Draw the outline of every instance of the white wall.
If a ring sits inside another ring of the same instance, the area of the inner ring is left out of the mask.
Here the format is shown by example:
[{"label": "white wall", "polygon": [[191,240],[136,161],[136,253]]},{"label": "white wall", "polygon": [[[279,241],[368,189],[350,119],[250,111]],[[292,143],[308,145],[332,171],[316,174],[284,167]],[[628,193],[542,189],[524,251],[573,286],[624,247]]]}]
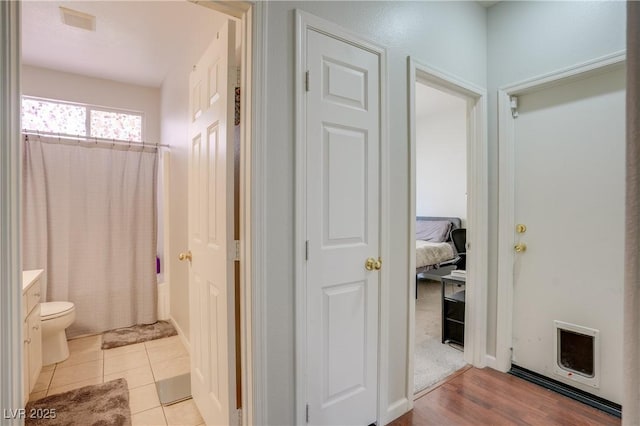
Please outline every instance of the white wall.
[{"label": "white wall", "polygon": [[266,176],[266,271],[266,354],[267,396],[266,407],[268,424],[294,425],[294,299],[295,291],[293,254],[294,240],[294,75],[294,9],[298,8],[333,22],[388,48],[390,148],[389,152],[391,223],[389,247],[390,258],[384,260],[391,277],[390,298],[384,301],[390,311],[390,352],[384,355],[389,358],[389,386],[384,397],[391,404],[402,404],[407,395],[406,377],[409,283],[408,269],[410,240],[408,236],[408,221],[415,213],[409,211],[409,181],[408,172],[409,152],[408,133],[407,55],[411,55],[421,62],[446,71],[480,87],[486,87],[486,10],[475,2],[344,2],[272,2],[267,5],[267,99],[275,106],[267,111],[266,151],[267,155]]},{"label": "white wall", "polygon": [[63,72],[23,64],[22,71],[22,91],[24,95],[33,96],[128,110],[144,113],[144,140],[157,143],[160,139],[160,92],[159,88],[139,86]]},{"label": "white wall", "polygon": [[488,11],[488,70],[489,116],[489,209],[490,216],[489,231],[490,243],[489,252],[488,353],[495,356],[496,333],[497,287],[498,178],[497,95],[498,88],[610,54],[625,49],[626,5],[623,1],[604,2],[594,1],[563,2],[507,1],[492,6]]},{"label": "white wall", "polygon": [[467,133],[467,109],[466,100],[441,91],[420,83],[416,84],[416,216],[437,216],[458,217],[462,219],[462,226],[466,228],[467,208],[467,172],[466,155]]},{"label": "white wall", "polygon": [[187,173],[188,153],[188,79],[192,64],[178,64],[164,80],[161,91],[162,142],[171,146],[169,194],[169,212],[170,222],[168,240],[170,251],[169,259],[165,260],[169,271],[170,297],[170,314],[177,324],[186,339],[189,340],[189,297],[188,264],[178,260],[177,254],[188,249],[187,228],[187,199],[188,193],[187,189],[188,181]]}]

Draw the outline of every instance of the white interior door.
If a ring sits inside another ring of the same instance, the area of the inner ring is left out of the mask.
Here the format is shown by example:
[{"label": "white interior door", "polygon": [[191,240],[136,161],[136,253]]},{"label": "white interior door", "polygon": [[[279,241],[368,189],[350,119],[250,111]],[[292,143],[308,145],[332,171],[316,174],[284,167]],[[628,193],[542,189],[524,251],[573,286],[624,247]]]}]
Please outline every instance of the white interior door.
[{"label": "white interior door", "polygon": [[[622,391],[623,272],[624,268],[625,75],[623,67],[608,72],[518,96],[518,117],[514,119],[515,137],[515,223],[527,225],[525,233],[514,230],[514,244],[526,244],[526,251],[515,254],[514,274],[513,347],[512,360],[514,364],[612,401],[620,403]],[[559,321],[581,336],[593,335],[594,352],[593,373],[576,372],[566,368],[576,348],[568,345],[561,361],[556,349],[559,341],[554,321]]]},{"label": "white interior door", "polygon": [[234,221],[234,157],[233,142],[235,73],[233,68],[235,64],[235,23],[228,20],[197,64],[190,77],[190,139],[191,149],[189,163],[189,248],[192,253],[190,275],[191,378],[192,395],[207,425],[228,425],[237,423],[236,410],[234,290],[234,269],[233,265],[234,239],[233,229]]},{"label": "white interior door", "polygon": [[308,424],[367,425],[376,422],[377,396],[378,311],[379,271],[365,269],[366,258],[379,258],[379,215],[380,83],[378,55],[312,30],[307,30],[306,62],[309,72],[309,88],[306,94],[306,147],[307,157],[306,194],[308,257],[306,266],[307,288],[307,376]]}]

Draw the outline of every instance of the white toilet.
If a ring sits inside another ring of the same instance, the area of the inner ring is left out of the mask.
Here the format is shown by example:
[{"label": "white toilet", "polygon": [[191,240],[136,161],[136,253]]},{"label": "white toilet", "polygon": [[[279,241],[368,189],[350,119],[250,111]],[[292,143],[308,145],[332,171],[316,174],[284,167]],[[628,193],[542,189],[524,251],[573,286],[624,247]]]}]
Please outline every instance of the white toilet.
[{"label": "white toilet", "polygon": [[44,302],[40,304],[40,312],[42,331],[42,347],[43,365],[48,365],[63,361],[69,356],[69,352],[65,329],[71,325],[75,319],[75,305],[71,302],[67,302],[57,301],[55,302]]}]

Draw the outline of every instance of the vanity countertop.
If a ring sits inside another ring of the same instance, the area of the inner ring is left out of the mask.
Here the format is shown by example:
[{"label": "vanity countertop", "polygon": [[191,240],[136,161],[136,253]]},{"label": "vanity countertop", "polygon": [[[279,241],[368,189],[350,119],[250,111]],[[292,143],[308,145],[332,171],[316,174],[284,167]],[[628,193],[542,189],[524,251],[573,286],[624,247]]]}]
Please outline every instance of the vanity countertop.
[{"label": "vanity countertop", "polygon": [[39,269],[35,270],[31,270],[23,271],[22,275],[23,279],[23,293],[25,292],[38,280],[44,271],[42,269]]}]

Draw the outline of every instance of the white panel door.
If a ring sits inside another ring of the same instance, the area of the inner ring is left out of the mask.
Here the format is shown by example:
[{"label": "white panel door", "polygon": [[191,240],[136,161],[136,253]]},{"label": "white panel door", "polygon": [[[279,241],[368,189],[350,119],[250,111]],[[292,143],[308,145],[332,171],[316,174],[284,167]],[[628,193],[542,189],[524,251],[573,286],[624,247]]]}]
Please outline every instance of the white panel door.
[{"label": "white panel door", "polygon": [[195,67],[190,77],[190,140],[191,148],[189,164],[189,247],[192,253],[189,288],[190,294],[191,361],[191,384],[193,397],[207,425],[227,425],[236,423],[235,354],[234,290],[233,248],[234,244],[233,164],[234,158],[233,142],[235,73],[231,67],[235,64],[235,23],[229,20],[222,28]]},{"label": "white panel door", "polygon": [[379,202],[380,96],[379,57],[375,54],[309,29],[307,35],[307,64],[309,72],[309,90],[306,94],[306,119],[307,177],[306,181],[307,235],[309,250],[307,265],[307,393],[310,424],[335,425],[367,425],[376,422],[377,392],[378,314],[379,272],[365,270],[365,260],[370,257],[379,258]]},{"label": "white panel door", "polygon": [[[515,120],[515,223],[527,225],[524,233],[514,233],[514,243],[526,244],[526,251],[515,254],[514,275],[513,338],[513,363],[617,403],[621,401],[622,387],[623,276],[624,266],[625,74],[622,68],[519,96],[519,115]],[[554,345],[558,341],[553,321],[558,321],[597,330],[600,338],[599,384],[585,383],[592,379],[585,377],[570,378],[581,375],[559,367]]]}]

